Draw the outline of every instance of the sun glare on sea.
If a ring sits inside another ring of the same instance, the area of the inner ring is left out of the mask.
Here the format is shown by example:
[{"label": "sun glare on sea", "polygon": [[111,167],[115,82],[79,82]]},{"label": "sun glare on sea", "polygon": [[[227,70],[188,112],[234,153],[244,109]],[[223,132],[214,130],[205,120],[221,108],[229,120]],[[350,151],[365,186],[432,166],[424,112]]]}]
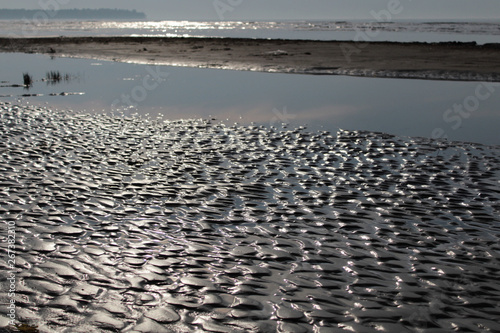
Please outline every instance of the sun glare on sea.
[{"label": "sun glare on sea", "polygon": [[243,24],[240,22],[205,22],[183,21],[175,21],[167,20],[165,21],[154,21],[122,22],[102,22],[101,27],[105,29],[133,29],[148,30],[152,33],[157,32],[170,32],[174,31],[179,32],[183,32],[196,30],[225,29],[233,29],[236,23]]}]

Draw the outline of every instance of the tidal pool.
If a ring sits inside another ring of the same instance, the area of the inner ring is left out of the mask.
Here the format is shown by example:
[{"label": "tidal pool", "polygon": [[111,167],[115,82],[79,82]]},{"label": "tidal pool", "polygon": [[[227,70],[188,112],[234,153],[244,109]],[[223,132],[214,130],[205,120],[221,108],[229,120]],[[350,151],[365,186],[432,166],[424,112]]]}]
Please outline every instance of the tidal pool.
[{"label": "tidal pool", "polygon": [[[259,125],[276,126],[287,123],[291,126],[306,126],[312,130],[324,130],[335,132],[339,129],[379,131],[397,135],[440,138],[445,137],[451,140],[477,142],[487,144],[500,144],[498,129],[500,122],[500,83],[367,78],[358,77],[301,75],[161,66],[153,66],[84,59],[54,58],[43,55],[13,54],[1,54],[2,70],[0,75],[2,100],[36,104],[48,104],[56,108],[100,113],[123,112],[127,115],[138,114],[162,115],[167,119],[200,118],[214,118],[232,123],[248,124],[253,122]],[[54,85],[42,80],[48,71],[57,71],[70,76],[70,80]],[[29,72],[35,82],[29,90],[19,87],[8,87],[13,84],[22,84],[22,75]]]}]

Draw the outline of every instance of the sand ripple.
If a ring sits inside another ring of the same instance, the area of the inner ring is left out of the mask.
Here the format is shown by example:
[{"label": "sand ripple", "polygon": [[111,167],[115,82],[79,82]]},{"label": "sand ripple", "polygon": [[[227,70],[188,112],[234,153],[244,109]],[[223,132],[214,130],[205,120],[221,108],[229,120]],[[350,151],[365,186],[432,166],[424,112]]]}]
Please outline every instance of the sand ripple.
[{"label": "sand ripple", "polygon": [[[21,322],[38,325],[41,332],[335,332],[345,330],[363,332],[500,331],[500,222],[500,149],[477,144],[438,142],[420,138],[403,138],[379,133],[340,131],[335,136],[326,132],[310,133],[304,129],[282,130],[260,127],[228,126],[201,120],[161,121],[96,115],[71,115],[64,112],[0,104],[0,211],[2,223],[16,222],[17,314]],[[1,270],[7,271],[6,241],[1,242]],[[0,294],[2,304],[8,302],[6,278],[2,276]],[[0,236],[5,239],[8,231],[3,227]]]}]

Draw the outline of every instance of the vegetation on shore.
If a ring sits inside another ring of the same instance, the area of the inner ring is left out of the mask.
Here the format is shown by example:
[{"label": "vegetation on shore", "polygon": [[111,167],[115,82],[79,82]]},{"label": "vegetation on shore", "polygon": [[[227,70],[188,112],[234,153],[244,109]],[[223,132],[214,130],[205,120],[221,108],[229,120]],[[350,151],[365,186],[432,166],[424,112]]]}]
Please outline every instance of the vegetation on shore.
[{"label": "vegetation on shore", "polygon": [[70,81],[75,77],[67,73],[63,74],[62,74],[58,71],[50,71],[46,73],[45,81],[51,84],[56,84],[62,82],[60,81],[68,82]]},{"label": "vegetation on shore", "polygon": [[33,84],[33,80],[31,75],[28,74],[30,73],[23,73],[23,82],[25,87],[31,87]]},{"label": "vegetation on shore", "polygon": [[[67,83],[79,77],[68,73],[62,73],[59,71],[47,71],[45,77],[39,81],[44,81],[48,84],[54,85],[62,82],[63,81]],[[33,76],[26,72],[23,75],[23,88],[30,89],[35,81],[33,80]],[[9,85],[12,87],[16,86],[20,87],[22,85]]]}]

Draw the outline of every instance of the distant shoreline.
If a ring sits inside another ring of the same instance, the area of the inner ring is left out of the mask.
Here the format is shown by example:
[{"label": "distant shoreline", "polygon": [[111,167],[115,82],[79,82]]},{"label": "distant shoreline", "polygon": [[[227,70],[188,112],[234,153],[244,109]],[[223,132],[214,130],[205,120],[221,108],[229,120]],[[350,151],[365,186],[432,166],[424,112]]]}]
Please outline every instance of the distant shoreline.
[{"label": "distant shoreline", "polygon": [[291,40],[248,39],[238,38],[177,38],[155,37],[41,37],[39,38],[0,38],[0,52],[15,52],[49,54],[54,56],[88,58],[125,62],[177,66],[229,69],[282,73],[345,75],[469,81],[500,81],[500,44],[448,43],[355,42],[337,41]]},{"label": "distant shoreline", "polygon": [[5,20],[12,19],[16,20],[25,19],[29,20],[33,19],[36,21],[52,19],[144,19],[147,17],[144,13],[133,10],[111,9],[58,9],[56,10],[49,6],[49,9],[45,10],[41,9],[0,9],[0,19]]}]

